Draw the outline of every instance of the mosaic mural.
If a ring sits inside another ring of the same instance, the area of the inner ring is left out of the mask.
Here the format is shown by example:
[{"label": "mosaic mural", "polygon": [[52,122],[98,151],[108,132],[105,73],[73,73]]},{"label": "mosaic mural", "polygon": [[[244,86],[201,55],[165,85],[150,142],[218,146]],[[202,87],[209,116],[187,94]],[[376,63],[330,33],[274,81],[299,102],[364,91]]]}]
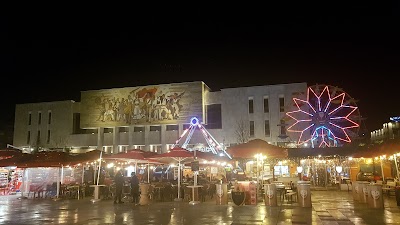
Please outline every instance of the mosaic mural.
[{"label": "mosaic mural", "polygon": [[196,116],[202,119],[203,109],[202,98],[203,86],[203,82],[191,82],[189,83],[183,83],[135,87],[111,89],[102,90],[86,91],[82,92],[81,97],[81,128],[93,127],[116,126],[155,124],[163,124],[167,123],[172,124],[189,121],[190,117]]}]

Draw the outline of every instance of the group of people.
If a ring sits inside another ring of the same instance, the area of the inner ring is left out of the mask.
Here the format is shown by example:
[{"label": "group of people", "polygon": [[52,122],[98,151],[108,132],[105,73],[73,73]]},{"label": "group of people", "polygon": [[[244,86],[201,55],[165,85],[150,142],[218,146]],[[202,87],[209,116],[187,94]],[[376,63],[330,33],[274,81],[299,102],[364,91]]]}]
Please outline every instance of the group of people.
[{"label": "group of people", "polygon": [[[125,183],[125,179],[123,174],[121,170],[119,170],[116,174],[114,178],[115,185],[116,189],[116,191],[114,199],[114,204],[120,203],[119,204],[123,203],[122,199],[123,189]],[[132,199],[132,201],[135,205],[139,204],[139,193],[140,195],[139,188],[139,180],[135,172],[131,173],[130,183],[130,187]]]}]

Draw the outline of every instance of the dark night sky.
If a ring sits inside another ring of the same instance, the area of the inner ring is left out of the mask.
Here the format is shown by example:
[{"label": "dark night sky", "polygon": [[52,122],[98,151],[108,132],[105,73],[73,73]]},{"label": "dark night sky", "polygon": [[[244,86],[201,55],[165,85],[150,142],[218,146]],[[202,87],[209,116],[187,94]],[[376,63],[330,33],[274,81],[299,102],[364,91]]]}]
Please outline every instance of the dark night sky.
[{"label": "dark night sky", "polygon": [[[11,82],[2,82],[1,93],[4,100],[1,112],[1,124],[13,123],[15,104],[61,100],[80,100],[80,91],[87,90],[190,81],[203,81],[213,90],[230,87],[276,84],[296,82],[306,82],[310,85],[319,84],[329,84],[343,88],[349,95],[356,99],[368,131],[377,129],[392,116],[400,116],[399,86],[400,56],[400,20],[398,4],[376,3],[348,3],[341,5],[294,5],[236,6],[208,8],[143,8],[137,7],[112,11],[96,10],[75,12],[67,11],[35,10],[2,16],[1,25],[2,38],[1,69],[2,78],[16,79]],[[181,72],[164,72],[162,65],[181,65]]]}]

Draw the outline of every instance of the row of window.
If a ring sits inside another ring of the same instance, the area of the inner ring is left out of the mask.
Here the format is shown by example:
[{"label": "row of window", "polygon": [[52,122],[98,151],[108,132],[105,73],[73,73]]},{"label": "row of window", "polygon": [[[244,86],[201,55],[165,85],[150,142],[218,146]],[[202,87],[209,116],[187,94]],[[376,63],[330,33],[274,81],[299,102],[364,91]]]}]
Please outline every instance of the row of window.
[{"label": "row of window", "polygon": [[[33,144],[39,145],[41,142],[41,131],[39,130],[37,131],[36,142],[34,143],[32,143]],[[51,139],[51,131],[49,130],[47,130],[47,136],[46,143],[49,144]],[[31,133],[32,132],[28,131],[27,136],[27,143],[28,145],[31,144],[31,138]]]},{"label": "row of window", "polygon": [[[254,113],[254,101],[253,97],[249,97],[248,102],[248,110],[250,114]],[[268,97],[264,96],[263,101],[263,105],[264,113],[269,113],[269,101]],[[284,112],[284,110],[285,102],[283,97],[280,97],[279,100],[280,112]]]},{"label": "row of window", "polygon": [[[255,123],[254,121],[250,121],[249,124],[249,135],[250,137],[254,137],[255,135]],[[264,130],[265,136],[270,136],[270,125],[269,120],[265,120],[264,123]],[[286,135],[286,130],[285,121],[283,120],[282,119],[280,125],[279,123],[280,129],[280,135]]]},{"label": "row of window", "polygon": [[[42,122],[42,113],[40,112],[38,112],[38,124],[39,126]],[[50,110],[48,113],[48,124],[51,124],[52,118],[52,113]],[[29,112],[28,119],[28,125],[31,125],[32,123],[32,114],[33,113]]]},{"label": "row of window", "polygon": [[[179,130],[179,126],[177,125],[166,125],[166,131],[175,131]],[[161,130],[161,126],[159,125],[152,125],[149,130],[152,132],[158,131],[159,133]],[[143,132],[145,131],[145,127],[143,126],[136,126],[133,128],[133,132]],[[127,127],[120,127],[118,128],[119,132],[129,132],[129,128]],[[104,133],[113,133],[113,128],[104,128]],[[184,124],[183,127],[183,129],[187,129],[190,125],[188,124]]]}]

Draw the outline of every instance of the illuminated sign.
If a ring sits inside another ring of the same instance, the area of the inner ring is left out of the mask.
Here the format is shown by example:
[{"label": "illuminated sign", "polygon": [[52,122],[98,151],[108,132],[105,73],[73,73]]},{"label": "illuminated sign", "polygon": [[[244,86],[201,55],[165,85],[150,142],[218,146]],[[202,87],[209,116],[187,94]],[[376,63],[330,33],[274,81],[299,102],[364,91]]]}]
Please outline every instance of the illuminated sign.
[{"label": "illuminated sign", "polygon": [[396,122],[400,122],[400,116],[395,116],[397,117],[390,117],[390,120]]}]

